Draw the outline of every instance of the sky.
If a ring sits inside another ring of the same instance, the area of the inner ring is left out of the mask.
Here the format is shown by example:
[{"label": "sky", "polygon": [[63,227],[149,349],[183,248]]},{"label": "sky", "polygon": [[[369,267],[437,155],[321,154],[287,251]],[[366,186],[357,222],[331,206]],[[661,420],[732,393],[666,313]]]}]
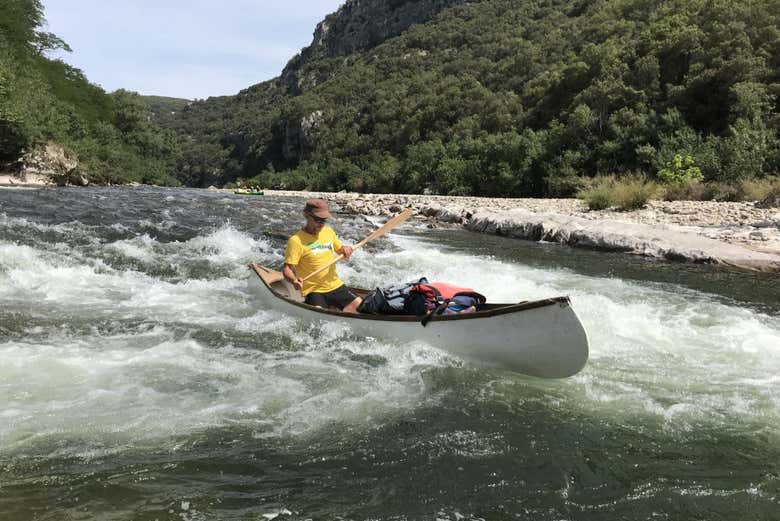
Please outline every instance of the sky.
[{"label": "sky", "polygon": [[315,27],[328,14],[336,11],[345,0],[233,0],[224,3],[211,0],[42,0],[47,31],[56,34],[72,48],[72,53],[57,52],[50,55],[82,70],[89,80],[109,92],[122,88],[143,94],[195,99],[234,94],[249,86],[278,76],[288,61],[303,48],[311,44]]}]

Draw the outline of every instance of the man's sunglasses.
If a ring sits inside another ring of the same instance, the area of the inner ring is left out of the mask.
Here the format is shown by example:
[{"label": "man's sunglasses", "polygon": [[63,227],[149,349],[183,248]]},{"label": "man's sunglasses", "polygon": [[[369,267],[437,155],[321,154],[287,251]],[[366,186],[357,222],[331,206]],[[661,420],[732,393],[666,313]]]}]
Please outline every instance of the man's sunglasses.
[{"label": "man's sunglasses", "polygon": [[323,223],[323,224],[327,222],[327,218],[324,218],[316,216],[310,213],[308,214],[315,222],[319,223]]}]

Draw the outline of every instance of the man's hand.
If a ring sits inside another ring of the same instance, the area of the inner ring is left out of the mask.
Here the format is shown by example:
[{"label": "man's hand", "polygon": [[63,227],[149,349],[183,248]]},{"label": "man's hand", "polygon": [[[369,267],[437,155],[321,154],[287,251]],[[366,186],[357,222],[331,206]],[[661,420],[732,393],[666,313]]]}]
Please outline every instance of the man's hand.
[{"label": "man's hand", "polygon": [[348,260],[351,256],[353,252],[353,248],[350,246],[344,245],[340,253],[344,256],[344,258]]},{"label": "man's hand", "polygon": [[299,277],[295,277],[294,279],[290,281],[293,285],[298,291],[302,291],[303,280]]}]

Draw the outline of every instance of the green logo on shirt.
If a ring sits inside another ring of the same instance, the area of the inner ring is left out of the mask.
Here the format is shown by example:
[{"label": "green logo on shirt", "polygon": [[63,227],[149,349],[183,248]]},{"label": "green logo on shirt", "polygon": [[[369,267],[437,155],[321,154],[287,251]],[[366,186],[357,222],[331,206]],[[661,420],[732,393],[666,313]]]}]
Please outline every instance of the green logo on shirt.
[{"label": "green logo on shirt", "polygon": [[307,245],[311,252],[316,253],[327,251],[332,251],[332,243],[326,243],[322,244],[317,241],[315,241],[308,244]]}]

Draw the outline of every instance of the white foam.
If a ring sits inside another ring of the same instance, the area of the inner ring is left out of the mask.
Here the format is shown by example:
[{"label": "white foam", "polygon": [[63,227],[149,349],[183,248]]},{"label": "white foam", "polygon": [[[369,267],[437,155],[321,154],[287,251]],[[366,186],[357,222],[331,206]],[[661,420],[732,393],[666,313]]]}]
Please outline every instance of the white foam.
[{"label": "white foam", "polygon": [[[0,306],[31,309],[50,320],[30,327],[23,335],[0,340],[0,403],[4,404],[0,426],[0,453],[56,445],[48,440],[70,440],[63,450],[94,458],[129,445],[160,443],[192,432],[238,424],[253,430],[258,437],[283,437],[310,433],[332,423],[375,424],[429,400],[424,381],[425,371],[464,365],[461,360],[423,343],[404,344],[359,337],[330,323],[304,324],[280,313],[260,309],[246,289],[246,263],[258,258],[279,260],[279,253],[268,239],[253,237],[228,223],[187,241],[162,243],[145,233],[101,246],[87,240],[87,247],[58,243],[42,248],[0,241]],[[550,383],[505,374],[476,393],[500,394],[518,382],[555,390],[546,394],[554,405],[564,401],[596,418],[600,415],[640,416],[674,430],[705,422],[726,425],[735,421],[754,421],[775,426],[780,420],[780,399],[775,391],[780,371],[780,319],[721,302],[710,296],[673,287],[586,276],[562,269],[541,269],[434,247],[414,238],[390,236],[397,249],[372,253],[359,251],[352,262],[340,264],[339,272],[348,283],[365,287],[403,282],[422,276],[472,287],[495,301],[512,302],[569,294],[591,338],[591,361],[577,377]],[[132,268],[115,268],[103,260],[102,254],[118,254],[148,265],[169,264],[182,267],[195,258],[221,273],[212,277],[163,279]],[[500,444],[477,445],[467,432],[455,440],[467,455],[500,450]],[[117,322],[117,331],[110,334],[83,327],[83,323]],[[75,225],[66,225],[61,233],[89,233]],[[63,322],[63,330],[51,325],[51,320]],[[202,338],[219,337],[214,344]]]},{"label": "white foam", "polygon": [[[411,238],[392,237],[402,251],[375,254],[361,261],[361,265],[371,264],[370,270],[345,272],[356,281],[367,281],[377,272],[390,284],[421,276],[471,287],[488,296],[488,300],[509,302],[550,297],[565,294],[569,296],[591,339],[591,359],[583,374],[568,381],[572,396],[585,391],[595,411],[608,412],[599,404],[621,402],[621,413],[656,416],[669,422],[678,417],[705,418],[709,416],[725,421],[766,415],[773,374],[780,372],[780,318],[764,316],[750,309],[724,304],[707,295],[669,285],[646,284],[582,275],[563,269],[541,269],[435,248]],[[771,415],[780,419],[775,399]]]},{"label": "white foam", "polygon": [[183,250],[189,253],[201,255],[213,262],[224,263],[245,263],[253,258],[258,251],[269,250],[271,246],[266,239],[261,238],[255,239],[246,234],[235,229],[229,223],[204,236],[199,236],[187,241]]},{"label": "white foam", "polygon": [[147,262],[154,260],[158,257],[153,250],[160,244],[147,234],[143,234],[129,239],[119,240],[107,245],[106,249],[115,251],[124,256]]}]

